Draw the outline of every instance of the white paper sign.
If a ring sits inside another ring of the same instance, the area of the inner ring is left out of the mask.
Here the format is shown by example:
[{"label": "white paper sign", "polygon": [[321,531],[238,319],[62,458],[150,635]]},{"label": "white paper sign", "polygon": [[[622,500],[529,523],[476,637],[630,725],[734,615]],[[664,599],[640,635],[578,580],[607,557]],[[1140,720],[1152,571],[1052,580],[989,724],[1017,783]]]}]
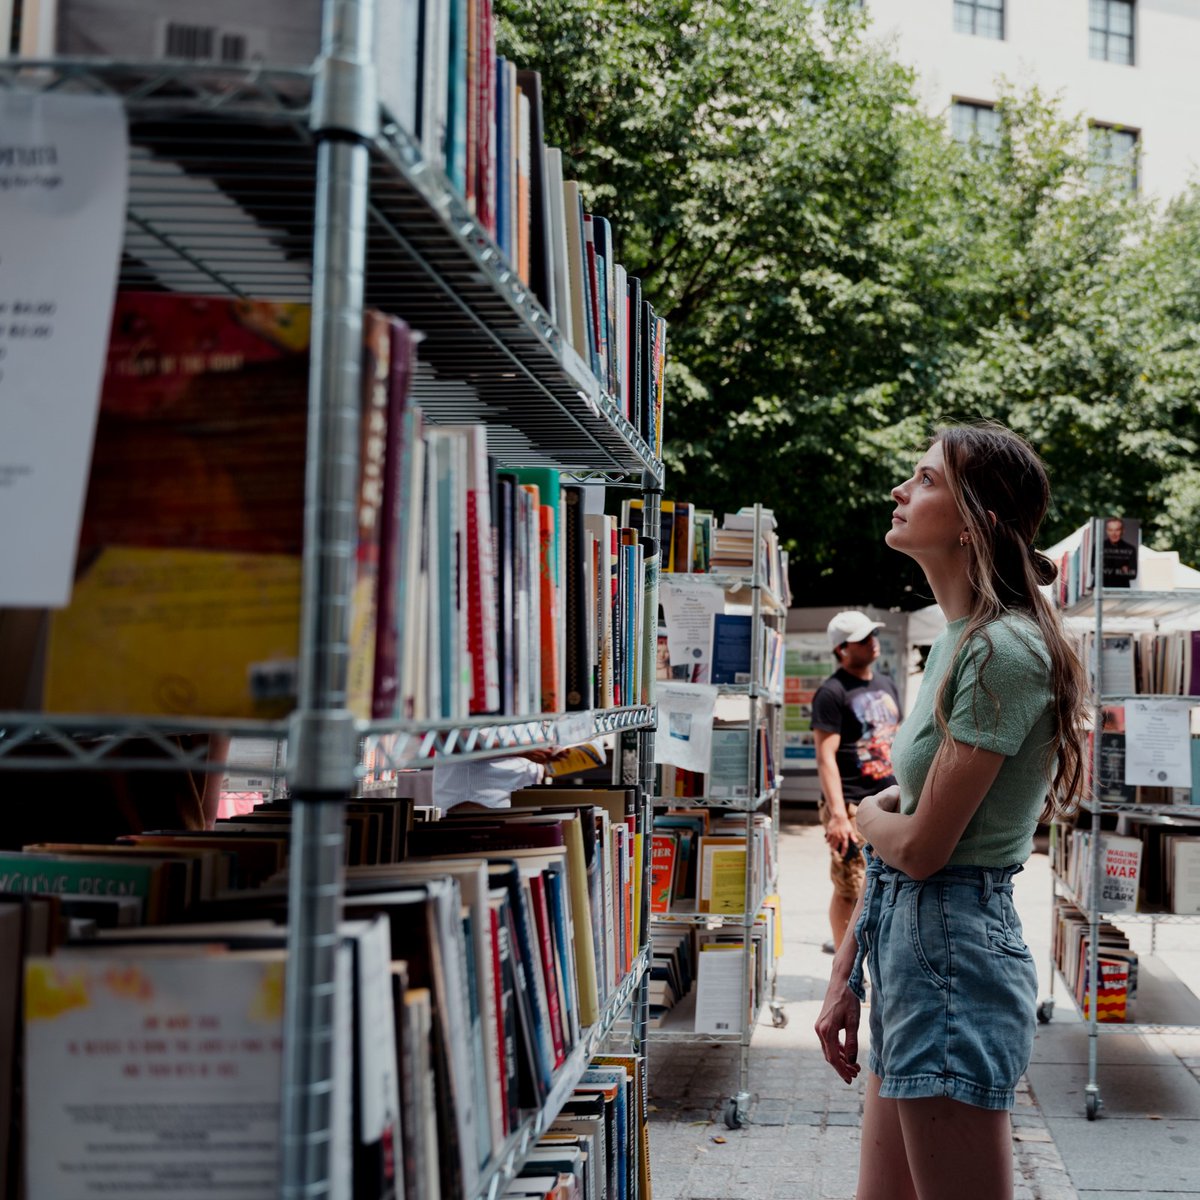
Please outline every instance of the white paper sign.
[{"label": "white paper sign", "polygon": [[658,720],[655,741],[655,762],[703,773],[709,772],[710,764],[713,721],[718,689],[711,685],[659,682],[657,689]]},{"label": "white paper sign", "polygon": [[[27,1191],[29,1200],[84,1200],[96,1196],[169,1196],[183,1200],[267,1200],[278,1195],[284,963],[281,955],[230,956],[198,953],[171,957],[140,956],[133,950],[119,956],[71,953],[28,960],[26,977]],[[199,1112],[204,1114],[203,1137],[197,1137]]]},{"label": "white paper sign", "polygon": [[1125,784],[1132,785],[1190,788],[1192,781],[1189,712],[1187,702],[1142,700],[1128,700],[1125,705],[1126,723]]},{"label": "white paper sign", "polygon": [[722,586],[702,581],[672,581],[667,573],[660,577],[660,603],[663,609],[667,628],[668,650],[673,677],[696,683],[709,683],[711,669],[713,616],[725,611],[725,595]]},{"label": "white paper sign", "polygon": [[97,414],[123,230],[128,169],[128,151],[124,112],[115,98],[0,92],[0,563],[0,606],[60,607],[68,603]]}]

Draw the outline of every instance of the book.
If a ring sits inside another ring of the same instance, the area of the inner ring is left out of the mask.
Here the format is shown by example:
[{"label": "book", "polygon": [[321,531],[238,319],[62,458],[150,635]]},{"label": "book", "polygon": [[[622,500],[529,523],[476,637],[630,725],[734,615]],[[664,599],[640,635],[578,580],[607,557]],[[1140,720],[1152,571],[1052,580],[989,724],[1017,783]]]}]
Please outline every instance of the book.
[{"label": "book", "polygon": [[402,715],[402,678],[406,669],[402,627],[406,622],[410,580],[415,585],[418,566],[410,544],[416,535],[412,522],[416,441],[421,437],[419,411],[408,400],[414,365],[414,339],[406,323],[394,317],[389,322],[387,411],[384,438],[381,502],[379,516],[379,581],[372,705],[373,718],[382,720]]},{"label": "book", "polygon": [[595,609],[595,599],[585,584],[588,575],[585,548],[584,492],[581,486],[564,485],[561,490],[565,515],[564,526],[565,585],[564,596],[566,658],[565,687],[565,706],[567,710],[588,710],[594,707],[593,682],[590,667],[595,651],[589,646],[587,611]]},{"label": "book", "polygon": [[552,319],[556,320],[557,300],[554,284],[553,251],[552,239],[553,231],[550,195],[551,183],[546,161],[541,75],[535,70],[519,70],[518,85],[528,102],[528,222],[529,258],[527,280],[535,295]]},{"label": "book", "polygon": [[388,442],[391,334],[389,319],[376,310],[367,310],[363,315],[363,352],[360,387],[362,396],[360,419],[356,565],[352,590],[346,701],[349,710],[365,720],[373,716],[381,572],[384,477]]},{"label": "book", "polygon": [[714,613],[712,620],[711,671],[711,683],[716,684],[743,685],[749,683],[752,675],[752,618],[747,615]]},{"label": "book", "polygon": [[295,704],[307,429],[309,310],[302,305],[124,292],[117,295],[71,605],[50,617],[43,704],[48,711],[263,717],[285,714]]},{"label": "book", "polygon": [[651,912],[665,913],[670,911],[678,850],[679,839],[677,834],[662,832],[651,835]]},{"label": "book", "polygon": [[[278,1186],[282,1054],[284,961],[281,952],[222,954],[203,952],[165,956],[124,952],[61,953],[52,958],[30,958],[25,969],[27,1195],[30,1200],[60,1200],[83,1195],[80,1183],[103,1160],[107,1184],[128,1194],[142,1193],[153,1180],[175,1176],[186,1164],[225,1194],[269,1193]],[[193,1128],[197,1105],[232,1121],[227,1137],[179,1140],[181,1133]],[[103,1096],[107,1120],[96,1122],[78,1096]],[[349,1096],[339,1100],[348,1115]]]}]

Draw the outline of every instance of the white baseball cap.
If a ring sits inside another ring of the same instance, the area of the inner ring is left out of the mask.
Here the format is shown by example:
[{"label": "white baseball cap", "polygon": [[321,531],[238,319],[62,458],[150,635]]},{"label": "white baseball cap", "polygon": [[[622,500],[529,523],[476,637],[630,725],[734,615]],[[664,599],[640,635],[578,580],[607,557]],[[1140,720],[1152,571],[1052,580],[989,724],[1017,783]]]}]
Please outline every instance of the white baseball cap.
[{"label": "white baseball cap", "polygon": [[861,642],[885,625],[885,622],[873,621],[863,612],[856,610],[846,610],[836,614],[829,623],[827,629],[831,647],[835,648],[847,642]]}]

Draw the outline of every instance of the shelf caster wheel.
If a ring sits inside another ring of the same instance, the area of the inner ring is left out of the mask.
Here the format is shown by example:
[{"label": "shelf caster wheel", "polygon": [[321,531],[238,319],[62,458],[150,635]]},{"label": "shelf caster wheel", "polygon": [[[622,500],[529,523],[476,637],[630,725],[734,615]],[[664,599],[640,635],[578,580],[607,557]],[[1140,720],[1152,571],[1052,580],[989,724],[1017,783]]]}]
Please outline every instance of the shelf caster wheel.
[{"label": "shelf caster wheel", "polygon": [[1039,1004],[1037,1010],[1037,1019],[1040,1024],[1049,1024],[1053,1016],[1054,1008],[1054,1001],[1051,999],[1046,999]]},{"label": "shelf caster wheel", "polygon": [[772,1022],[773,1026],[781,1029],[786,1027],[788,1023],[788,1016],[783,1008],[782,1004],[776,1003],[770,1006]]},{"label": "shelf caster wheel", "polygon": [[1096,1120],[1103,1106],[1098,1091],[1090,1091],[1086,1093],[1085,1101],[1086,1115],[1089,1122]]},{"label": "shelf caster wheel", "polygon": [[746,1111],[748,1099],[743,1092],[727,1101],[724,1112],[724,1120],[727,1127],[732,1130],[742,1128],[746,1123]]}]

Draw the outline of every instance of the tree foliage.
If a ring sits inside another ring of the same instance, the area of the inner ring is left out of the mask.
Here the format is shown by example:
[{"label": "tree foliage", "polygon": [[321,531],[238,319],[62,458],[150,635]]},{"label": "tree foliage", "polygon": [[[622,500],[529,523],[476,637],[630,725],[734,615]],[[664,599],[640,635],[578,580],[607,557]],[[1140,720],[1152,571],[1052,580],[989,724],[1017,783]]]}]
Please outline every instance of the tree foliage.
[{"label": "tree foliage", "polygon": [[798,603],[917,604],[916,571],[881,544],[891,509],[887,494],[938,422],[990,417],[1028,435],[1049,463],[1057,502],[1041,541],[1046,545],[1094,512],[1141,514],[1146,534],[1195,557],[1200,553],[1200,469],[1192,465],[1200,430],[1196,399],[1200,375],[1200,196],[1184,197],[1162,214],[1130,197],[1119,179],[1093,187],[1078,133],[1082,123],[1036,93],[1003,97],[1001,144],[991,153],[951,143],[941,118],[921,112],[912,75],[864,32],[863,16],[841,0],[814,7],[793,0],[500,0],[502,52],[543,72],[548,140],[564,149],[567,169],[585,184],[590,208],[613,218],[621,258],[671,324],[667,430],[668,493],[722,511],[759,498],[774,508],[791,546]]}]

